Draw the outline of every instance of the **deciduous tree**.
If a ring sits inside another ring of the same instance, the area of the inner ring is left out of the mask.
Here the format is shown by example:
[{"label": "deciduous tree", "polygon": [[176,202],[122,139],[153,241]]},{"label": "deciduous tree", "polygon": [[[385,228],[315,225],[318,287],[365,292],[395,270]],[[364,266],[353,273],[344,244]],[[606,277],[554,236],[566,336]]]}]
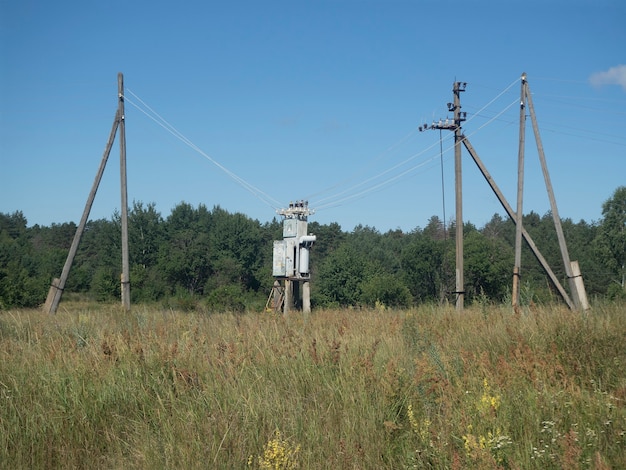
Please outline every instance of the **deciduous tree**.
[{"label": "deciduous tree", "polygon": [[600,224],[598,236],[596,239],[596,249],[613,275],[613,281],[621,287],[622,293],[626,288],[626,185],[616,189],[612,197],[605,202],[602,207],[602,213],[603,217]]}]

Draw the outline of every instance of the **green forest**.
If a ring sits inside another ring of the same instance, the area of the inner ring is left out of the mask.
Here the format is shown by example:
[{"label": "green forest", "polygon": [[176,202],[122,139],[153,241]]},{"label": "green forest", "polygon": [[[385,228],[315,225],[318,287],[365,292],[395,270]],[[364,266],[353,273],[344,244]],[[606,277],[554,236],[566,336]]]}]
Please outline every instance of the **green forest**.
[{"label": "green forest", "polygon": [[[164,218],[153,204],[134,202],[129,211],[130,281],[132,302],[159,303],[168,308],[201,310],[262,311],[272,285],[272,242],[282,239],[282,220],[261,223],[241,213],[230,213],[217,205],[211,209],[181,202]],[[359,225],[347,233],[338,223],[322,224],[309,220],[309,233],[318,236],[311,255],[312,307],[410,307],[420,304],[453,302],[455,286],[455,226],[445,226],[439,217],[431,216],[426,225],[407,232],[392,230],[382,233],[372,227]],[[29,227],[26,217],[20,210],[10,214],[0,213],[0,309],[35,307],[44,303],[52,278],[59,276],[76,230],[74,222]],[[579,260],[589,300],[625,298],[626,258],[626,189],[618,187],[602,207],[600,220],[591,222],[563,219],[562,224],[571,260]],[[481,229],[468,222],[464,224],[465,280],[466,302],[509,302],[514,258],[515,224],[506,217],[495,214]],[[113,301],[120,298],[121,232],[119,213],[110,218],[88,221],[64,294],[99,301]],[[563,285],[567,285],[552,215],[530,212],[523,217],[523,224]],[[524,246],[522,254],[521,299],[522,304],[560,302],[558,293],[528,247]]]}]

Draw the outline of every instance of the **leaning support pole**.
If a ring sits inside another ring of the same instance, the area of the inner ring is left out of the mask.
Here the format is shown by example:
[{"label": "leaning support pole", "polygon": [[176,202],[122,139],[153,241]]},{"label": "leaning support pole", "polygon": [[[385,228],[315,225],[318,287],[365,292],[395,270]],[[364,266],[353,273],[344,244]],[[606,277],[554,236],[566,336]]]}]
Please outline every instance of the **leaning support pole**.
[{"label": "leaning support pole", "polygon": [[59,304],[69,273],[88,219],[90,211],[110,153],[120,121],[119,108],[116,113],[114,121],[108,141],[96,176],[89,195],[78,227],[74,237],[60,278],[53,281],[50,288],[44,308],[45,311],[51,314],[55,314]]},{"label": "leaning support pole", "polygon": [[[510,205],[507,201],[497,185],[477,154],[467,138],[463,135],[463,142],[466,148],[498,199],[505,210],[514,223],[517,224],[517,216]],[[575,306],[565,290],[558,280],[545,259],[541,254],[530,236],[526,230],[522,228],[522,234],[533,253],[544,269],[570,309],[574,310]]]},{"label": "leaning support pole", "polygon": [[573,298],[576,309],[580,308],[580,302],[570,260],[568,251],[563,232],[549,173],[544,153],[531,95],[528,85],[526,83],[526,90],[525,95],[528,105],[538,151],[546,187],[550,201],[551,209],[566,275],[567,276],[571,294]]}]

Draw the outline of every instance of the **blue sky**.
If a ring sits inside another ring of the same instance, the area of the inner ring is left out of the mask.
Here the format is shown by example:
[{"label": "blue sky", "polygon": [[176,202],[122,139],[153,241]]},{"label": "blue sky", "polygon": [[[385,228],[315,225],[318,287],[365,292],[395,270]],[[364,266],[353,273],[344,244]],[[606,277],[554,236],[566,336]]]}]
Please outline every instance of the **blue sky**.
[{"label": "blue sky", "polygon": [[[117,104],[117,72],[125,74],[128,201],[153,202],[164,217],[181,201],[244,213],[265,223],[292,200],[306,199],[317,212],[310,218],[321,223],[338,222],[345,231],[360,223],[382,230],[423,228],[433,214],[443,218],[443,200],[448,221],[454,219],[454,163],[451,132],[417,132],[418,125],[446,118],[454,80],[468,83],[460,101],[468,117],[462,128],[513,208],[516,201],[520,75],[526,71],[560,215],[589,222],[601,219],[601,206],[626,179],[626,3],[621,0],[578,1],[412,1],[386,0],[177,2],[0,0],[0,212],[22,211],[31,225],[79,221],[111,128]],[[480,227],[502,208],[464,149],[463,154],[464,219]],[[549,206],[530,121],[526,128],[526,164],[524,212],[547,213]],[[119,146],[115,143],[90,218],[110,218],[119,205]],[[149,117],[153,111],[185,138],[179,138]],[[215,162],[256,189],[250,191],[217,166]]]}]

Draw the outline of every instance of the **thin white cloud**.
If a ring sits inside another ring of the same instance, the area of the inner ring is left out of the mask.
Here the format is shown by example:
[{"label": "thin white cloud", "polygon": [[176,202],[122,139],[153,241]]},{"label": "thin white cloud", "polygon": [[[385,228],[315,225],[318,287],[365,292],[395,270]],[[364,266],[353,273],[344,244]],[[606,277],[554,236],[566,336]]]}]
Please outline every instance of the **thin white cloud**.
[{"label": "thin white cloud", "polygon": [[591,75],[589,79],[591,85],[598,87],[606,85],[620,85],[626,92],[626,65],[621,64],[608,69],[607,71],[597,72]]},{"label": "thin white cloud", "polygon": [[348,124],[342,122],[334,118],[331,118],[322,124],[318,130],[326,134],[330,133],[334,133],[341,132],[345,130],[349,127]]},{"label": "thin white cloud", "polygon": [[297,116],[282,116],[284,117],[280,118],[275,122],[277,123],[279,127],[284,127],[289,128],[298,126],[300,122],[300,118]]}]

